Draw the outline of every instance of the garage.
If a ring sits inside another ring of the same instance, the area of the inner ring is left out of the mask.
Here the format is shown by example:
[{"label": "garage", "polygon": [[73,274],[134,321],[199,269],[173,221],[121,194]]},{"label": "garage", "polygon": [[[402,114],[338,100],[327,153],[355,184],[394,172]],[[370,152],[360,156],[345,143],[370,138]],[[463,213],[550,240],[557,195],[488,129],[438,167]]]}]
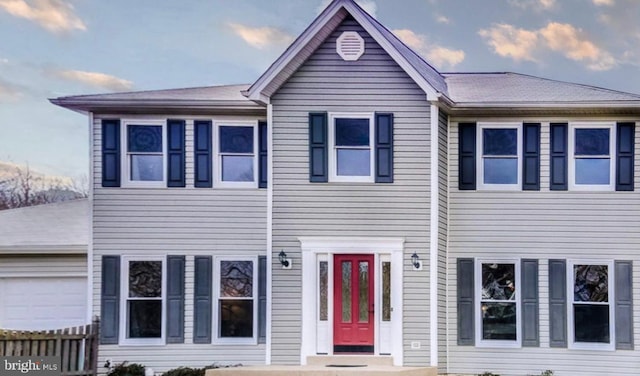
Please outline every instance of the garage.
[{"label": "garage", "polygon": [[73,201],[0,211],[0,329],[27,330],[49,330],[84,325],[90,321],[88,313],[89,300],[88,299],[87,256],[89,209],[87,200]]},{"label": "garage", "polygon": [[33,330],[56,329],[86,324],[86,277],[49,277],[45,278],[35,277],[23,278],[0,278],[0,295],[2,299],[0,306],[0,329]]}]

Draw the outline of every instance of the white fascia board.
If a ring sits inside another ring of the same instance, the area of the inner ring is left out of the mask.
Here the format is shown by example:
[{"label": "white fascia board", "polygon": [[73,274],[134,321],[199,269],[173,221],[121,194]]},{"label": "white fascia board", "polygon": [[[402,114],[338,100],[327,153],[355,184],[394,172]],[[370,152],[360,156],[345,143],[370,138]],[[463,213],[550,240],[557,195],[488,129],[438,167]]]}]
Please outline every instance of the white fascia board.
[{"label": "white fascia board", "polygon": [[0,255],[17,254],[86,254],[88,245],[0,245]]},{"label": "white fascia board", "polygon": [[332,18],[343,8],[373,37],[392,58],[416,83],[427,95],[428,100],[437,100],[440,95],[428,82],[402,55],[370,22],[354,4],[348,1],[336,1],[329,6],[298,38],[270,68],[251,86],[246,94],[249,99],[261,103],[265,103],[265,96],[262,92],[280,73],[315,37],[321,29],[325,27]]},{"label": "white fascia board", "polygon": [[269,103],[264,101],[266,97],[262,92],[299,53],[306,48],[309,43],[313,40],[321,29],[325,27],[332,18],[335,17],[339,10],[349,2],[342,1],[335,1],[326,8],[289,47],[248,90],[246,94],[248,99],[261,103]]},{"label": "white fascia board", "polygon": [[404,57],[364,16],[359,9],[351,3],[344,4],[344,7],[356,20],[393,59],[414,81],[427,95],[428,101],[437,100],[441,95],[429,83]]}]

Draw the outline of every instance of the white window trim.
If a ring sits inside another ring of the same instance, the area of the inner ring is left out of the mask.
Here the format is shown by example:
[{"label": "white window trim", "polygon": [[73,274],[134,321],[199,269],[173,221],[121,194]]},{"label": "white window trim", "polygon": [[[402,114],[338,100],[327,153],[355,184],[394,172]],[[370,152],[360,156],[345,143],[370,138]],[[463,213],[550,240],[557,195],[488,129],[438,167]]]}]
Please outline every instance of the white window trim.
[{"label": "white window trim", "polygon": [[[146,346],[158,346],[165,345],[166,333],[166,298],[167,278],[166,267],[167,265],[165,256],[121,256],[120,291],[120,306],[119,345]],[[161,334],[161,338],[127,338],[128,320],[128,316],[127,303],[128,299],[129,265],[129,261],[158,261],[162,262],[162,309]]]},{"label": "white window trim", "polygon": [[[122,119],[120,132],[121,142],[121,186],[127,188],[166,188],[167,184],[167,161],[168,157],[167,146],[167,134],[166,129],[167,119]],[[130,154],[128,150],[128,125],[155,126],[162,126],[162,146],[163,164],[162,171],[163,177],[162,181],[139,181],[131,180],[131,171]]]},{"label": "white window trim", "polygon": [[[222,120],[213,120],[213,142],[212,140],[213,152],[214,186],[216,188],[258,188],[259,163],[258,162],[259,153],[258,120],[246,121],[242,121],[232,120],[228,121]],[[220,154],[220,126],[230,126],[253,127],[253,181],[249,182],[242,182],[222,181],[222,157]]]},{"label": "white window trim", "polygon": [[[477,347],[496,348],[522,348],[522,312],[521,291],[522,287],[521,280],[520,259],[476,259],[474,274],[475,304],[474,310],[475,316],[475,334]],[[516,341],[504,340],[488,340],[482,339],[482,315],[481,311],[482,293],[482,265],[487,263],[508,264],[514,264],[515,270],[516,298],[515,302],[516,306]]]},{"label": "white window trim", "polygon": [[[522,184],[523,138],[522,123],[516,123],[489,122],[485,123],[477,123],[476,144],[477,157],[476,159],[477,181],[477,190],[515,191],[522,190]],[[483,129],[512,129],[514,128],[517,130],[517,182],[514,184],[484,184],[484,168],[483,137]]]},{"label": "white window trim", "polygon": [[[329,151],[328,159],[329,165],[329,182],[354,182],[375,183],[375,130],[374,113],[329,113],[328,131]],[[369,120],[369,129],[370,135],[369,139],[370,161],[370,172],[368,176],[339,176],[337,173],[337,150],[335,140],[335,119],[361,119],[365,118]]]},{"label": "white window trim", "polygon": [[[615,122],[577,122],[569,124],[568,147],[569,166],[568,167],[569,190],[576,191],[615,191],[615,175],[616,163],[615,165],[617,131]],[[610,131],[610,147],[609,151],[610,163],[610,177],[608,185],[594,185],[576,184],[575,181],[576,177],[575,166],[575,130],[582,128],[608,128]]]},{"label": "white window trim", "polygon": [[[258,328],[259,324],[258,305],[259,286],[258,271],[258,256],[214,256],[213,280],[213,291],[212,326],[213,334],[212,336],[214,344],[235,345],[258,345]],[[252,289],[253,295],[252,299],[253,303],[253,336],[244,338],[223,338],[219,336],[220,321],[219,308],[219,301],[224,298],[220,296],[220,263],[223,261],[249,261],[253,262],[253,284]]]},{"label": "white window trim", "polygon": [[[597,260],[589,259],[587,260],[567,260],[567,305],[568,345],[569,349],[588,350],[615,351],[615,290],[614,286],[615,276],[614,262],[611,260]],[[574,302],[574,280],[573,271],[575,265],[606,265],[608,268],[608,300],[610,321],[609,321],[610,343],[588,343],[575,341],[575,322],[573,306]]]}]

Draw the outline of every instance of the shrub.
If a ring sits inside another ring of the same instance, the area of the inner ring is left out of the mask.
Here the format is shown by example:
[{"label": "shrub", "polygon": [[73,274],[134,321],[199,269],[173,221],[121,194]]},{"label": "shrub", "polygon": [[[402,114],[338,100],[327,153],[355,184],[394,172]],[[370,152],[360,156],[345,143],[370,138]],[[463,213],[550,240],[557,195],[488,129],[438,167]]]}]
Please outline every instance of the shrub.
[{"label": "shrub", "polygon": [[107,376],[145,376],[145,368],[143,365],[135,363],[127,364],[129,363],[125,361],[116,365],[112,368],[110,370],[107,374]]},{"label": "shrub", "polygon": [[181,367],[173,369],[163,373],[163,376],[204,376],[205,372],[205,368],[196,368],[184,367]]},{"label": "shrub", "polygon": [[491,372],[484,372],[484,373],[477,375],[480,376],[500,376],[499,374],[495,374]]}]

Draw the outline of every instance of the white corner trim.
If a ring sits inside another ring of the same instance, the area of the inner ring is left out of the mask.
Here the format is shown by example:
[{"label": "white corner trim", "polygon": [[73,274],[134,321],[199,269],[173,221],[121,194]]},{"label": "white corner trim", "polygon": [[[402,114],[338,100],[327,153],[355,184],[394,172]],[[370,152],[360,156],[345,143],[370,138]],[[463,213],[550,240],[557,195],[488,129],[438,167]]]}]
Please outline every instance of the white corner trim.
[{"label": "white corner trim", "polygon": [[[94,230],[93,226],[94,210],[93,204],[94,190],[94,163],[89,163],[88,193],[89,207],[89,211],[87,214],[89,217],[87,228],[88,234],[86,253],[87,269],[87,309],[86,318],[87,322],[92,322],[93,318],[93,304],[94,300],[93,291],[93,283],[94,271],[93,260],[94,256],[93,241]],[[89,112],[88,116],[89,126],[89,161],[94,161],[94,116],[93,112]]]},{"label": "white corner trim", "polygon": [[272,269],[273,257],[272,253],[273,227],[273,147],[273,105],[269,103],[267,106],[267,142],[268,144],[267,163],[267,230],[266,259],[267,265],[266,269],[267,273],[266,326],[266,336],[265,365],[271,365],[272,349],[271,345],[272,325]]},{"label": "white corner trim", "polygon": [[433,368],[438,366],[438,245],[439,213],[439,136],[439,109],[435,104],[431,104],[431,116],[430,120],[431,130],[430,160],[431,164],[430,169],[430,189],[431,193],[430,202],[430,255],[429,259],[430,263],[429,277],[430,281],[430,324],[430,364]]}]

